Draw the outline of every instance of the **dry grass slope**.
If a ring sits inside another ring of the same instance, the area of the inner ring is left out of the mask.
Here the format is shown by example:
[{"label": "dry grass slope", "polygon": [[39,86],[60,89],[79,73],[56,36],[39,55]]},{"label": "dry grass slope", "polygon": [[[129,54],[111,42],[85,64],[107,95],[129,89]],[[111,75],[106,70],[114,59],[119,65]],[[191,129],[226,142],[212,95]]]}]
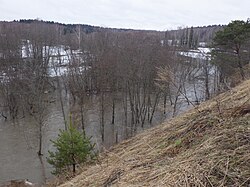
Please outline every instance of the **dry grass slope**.
[{"label": "dry grass slope", "polygon": [[250,186],[250,79],[242,84],[227,92],[222,94],[179,117],[173,119],[155,128],[146,131],[133,138],[113,147],[112,149],[100,155],[98,161],[95,165],[84,167],[82,173],[71,180],[61,185],[61,187],[76,186],[122,186],[126,187],[131,186],[214,186]]}]

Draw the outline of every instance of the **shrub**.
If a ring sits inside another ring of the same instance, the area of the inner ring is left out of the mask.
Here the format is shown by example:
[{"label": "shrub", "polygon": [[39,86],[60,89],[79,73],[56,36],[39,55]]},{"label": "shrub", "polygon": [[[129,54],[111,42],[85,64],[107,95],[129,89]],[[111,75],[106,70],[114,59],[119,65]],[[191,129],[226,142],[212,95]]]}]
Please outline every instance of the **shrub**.
[{"label": "shrub", "polygon": [[56,175],[61,173],[67,170],[71,167],[74,174],[76,170],[76,165],[83,163],[93,158],[94,154],[93,150],[94,146],[90,141],[90,138],[88,138],[84,135],[85,134],[80,132],[70,124],[68,130],[60,130],[58,137],[55,141],[51,141],[56,149],[56,151],[55,152],[49,151],[49,156],[47,159],[48,163],[52,165],[55,169],[52,173]]}]

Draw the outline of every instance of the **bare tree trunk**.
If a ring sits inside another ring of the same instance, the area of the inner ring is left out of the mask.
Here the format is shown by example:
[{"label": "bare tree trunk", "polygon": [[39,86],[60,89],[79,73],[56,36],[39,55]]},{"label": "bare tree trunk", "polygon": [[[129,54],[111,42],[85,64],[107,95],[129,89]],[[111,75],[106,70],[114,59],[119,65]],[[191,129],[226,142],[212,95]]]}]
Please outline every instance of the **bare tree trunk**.
[{"label": "bare tree trunk", "polygon": [[113,95],[112,104],[112,117],[111,124],[114,124],[115,120],[115,99]]},{"label": "bare tree trunk", "polygon": [[174,104],[172,117],[175,117],[176,114],[177,104],[178,99],[179,95],[176,95],[175,98]]},{"label": "bare tree trunk", "polygon": [[156,108],[157,105],[159,100],[160,93],[159,91],[156,95],[154,104],[151,115],[150,120],[149,121],[151,125],[153,118]]},{"label": "bare tree trunk", "polygon": [[163,104],[164,112],[163,112],[165,116],[166,112],[167,100],[167,94],[165,92],[163,98],[164,96],[163,100],[164,98]]},{"label": "bare tree trunk", "polygon": [[101,114],[101,120],[100,118],[101,126],[101,138],[103,143],[104,141],[104,122],[105,124],[104,117],[104,94],[102,90],[101,95],[101,99],[100,103],[101,107],[101,112],[100,110]]},{"label": "bare tree trunk", "polygon": [[135,123],[135,110],[134,107],[135,109],[134,104],[134,98],[131,92],[130,84],[129,86],[128,84],[129,98],[130,103],[131,117],[131,134],[133,134],[133,131]]},{"label": "bare tree trunk", "polygon": [[180,91],[181,89],[181,85],[179,85],[179,86],[176,93],[175,98],[173,105],[174,105],[173,108],[173,112],[172,117],[175,117],[177,108],[177,104],[179,96]]},{"label": "bare tree trunk", "polygon": [[205,98],[207,101],[210,97],[209,84],[209,77],[208,64],[207,66],[208,63],[206,59],[205,73]]},{"label": "bare tree trunk", "polygon": [[123,96],[123,103],[124,117],[125,132],[126,139],[128,136],[128,108],[127,104],[128,106],[127,99],[127,84],[125,87],[124,93],[125,92]]},{"label": "bare tree trunk", "polygon": [[124,108],[123,106],[124,110],[124,114],[125,118],[124,120],[126,128],[127,126],[128,115],[127,102],[127,91],[125,91],[125,95],[123,100],[123,104]]},{"label": "bare tree trunk", "polygon": [[199,105],[199,101],[200,102],[198,97],[197,94],[196,86],[195,81],[193,81],[193,85],[194,89],[195,97],[196,100],[195,101],[197,105]]},{"label": "bare tree trunk", "polygon": [[39,143],[38,152],[38,156],[42,156],[43,155],[42,152],[42,124],[43,126],[41,119],[39,122]]},{"label": "bare tree trunk", "polygon": [[57,77],[57,82],[58,86],[59,96],[60,104],[62,112],[64,122],[65,130],[67,130],[67,123],[65,113],[63,101],[62,95],[62,91],[60,81],[58,75]]},{"label": "bare tree trunk", "polygon": [[81,120],[82,131],[85,136],[85,131],[84,118],[84,110],[83,103],[81,100],[80,106]]},{"label": "bare tree trunk", "polygon": [[72,169],[74,175],[76,171],[76,164],[74,154],[72,154],[72,158],[71,158],[73,162],[72,165]]}]

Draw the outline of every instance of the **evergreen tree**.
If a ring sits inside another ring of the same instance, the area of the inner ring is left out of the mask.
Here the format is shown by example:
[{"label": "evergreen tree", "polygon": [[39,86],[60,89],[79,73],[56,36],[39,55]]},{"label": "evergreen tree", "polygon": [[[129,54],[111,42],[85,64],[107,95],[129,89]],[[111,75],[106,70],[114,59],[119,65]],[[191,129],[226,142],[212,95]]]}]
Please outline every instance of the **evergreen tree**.
[{"label": "evergreen tree", "polygon": [[91,144],[90,139],[86,137],[83,133],[80,133],[77,129],[73,127],[72,123],[70,123],[68,130],[61,130],[59,134],[57,139],[55,141],[51,141],[56,149],[56,151],[55,152],[49,151],[49,156],[47,159],[48,163],[52,165],[55,169],[52,173],[55,174],[59,174],[67,170],[71,167],[74,174],[76,170],[76,165],[82,163],[86,162],[89,159],[93,159],[94,155],[93,151],[94,145]]},{"label": "evergreen tree", "polygon": [[[249,19],[247,22],[236,20],[237,21],[233,21],[226,26],[223,31],[218,31],[213,41],[215,50],[214,49],[213,54],[217,61],[217,64],[219,64],[221,69],[225,71],[221,73],[224,73],[228,71],[230,65],[233,68],[237,67],[239,69],[241,76],[242,79],[245,79],[245,75],[243,69],[244,65],[249,62],[243,58],[245,47],[244,45],[248,43],[250,39],[250,26]],[[217,60],[222,59],[220,62]],[[228,74],[231,74],[230,70]]]}]

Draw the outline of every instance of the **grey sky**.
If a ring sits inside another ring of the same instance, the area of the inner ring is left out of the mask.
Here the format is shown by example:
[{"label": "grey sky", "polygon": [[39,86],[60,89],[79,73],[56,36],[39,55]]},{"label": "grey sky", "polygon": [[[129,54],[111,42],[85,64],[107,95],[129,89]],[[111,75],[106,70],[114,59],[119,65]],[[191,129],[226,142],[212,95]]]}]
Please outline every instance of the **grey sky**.
[{"label": "grey sky", "polygon": [[246,20],[250,15],[250,1],[248,0],[194,0],[0,0],[0,21],[6,20],[9,21],[23,19],[32,19],[39,18],[44,20],[55,21],[65,23],[80,23],[100,26],[122,28],[147,29],[161,30],[174,29],[180,26],[199,26],[215,24],[226,24],[233,20],[239,19]]}]

